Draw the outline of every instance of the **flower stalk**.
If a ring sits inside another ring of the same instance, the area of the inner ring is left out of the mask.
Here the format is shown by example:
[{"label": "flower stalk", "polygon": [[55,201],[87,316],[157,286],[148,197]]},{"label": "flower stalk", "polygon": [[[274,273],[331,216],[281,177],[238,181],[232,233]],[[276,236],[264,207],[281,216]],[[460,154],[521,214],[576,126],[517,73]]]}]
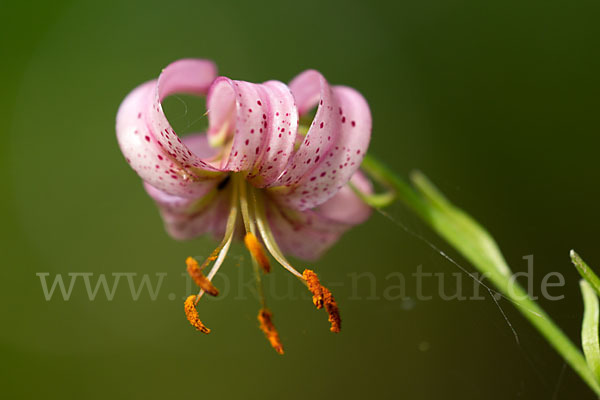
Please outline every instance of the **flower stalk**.
[{"label": "flower stalk", "polygon": [[[413,187],[397,176],[381,163],[369,155],[365,155],[361,168],[375,180],[393,192],[397,198],[416,213],[419,217],[489,279],[501,294],[515,305],[522,314],[539,332],[595,393],[600,397],[600,386],[582,353],[537,303],[530,299],[525,290],[511,278],[512,272],[493,238],[484,228],[467,214],[449,202],[423,174],[417,172],[411,175]],[[368,197],[364,196],[364,201],[378,209]]]}]

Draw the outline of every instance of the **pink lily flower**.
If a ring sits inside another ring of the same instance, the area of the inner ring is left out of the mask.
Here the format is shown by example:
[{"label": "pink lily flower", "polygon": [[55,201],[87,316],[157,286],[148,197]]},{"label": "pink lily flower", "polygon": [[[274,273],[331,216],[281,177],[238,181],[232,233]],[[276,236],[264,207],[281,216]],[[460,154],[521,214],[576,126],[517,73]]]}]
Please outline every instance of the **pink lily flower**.
[{"label": "pink lily flower", "polygon": [[[269,269],[262,245],[285,268],[304,282],[313,293],[318,308],[336,303],[331,294],[309,275],[297,272],[284,255],[288,254],[313,261],[335,243],[344,232],[369,218],[370,210],[349,186],[349,182],[362,192],[371,193],[371,184],[358,170],[369,144],[371,129],[371,115],[367,102],[356,90],[343,86],[331,86],[319,72],[312,70],[303,72],[286,85],[275,80],[257,84],[217,76],[216,66],[208,60],[185,59],[174,62],[164,69],[158,79],[143,84],[135,89],[125,98],[118,111],[116,128],[119,145],[127,161],[143,180],[145,189],[157,204],[169,234],[176,239],[190,239],[210,232],[223,240],[201,267],[187,266],[197,273],[214,261],[214,265],[207,277],[209,282],[222,264],[234,237],[243,237],[255,264]],[[176,93],[207,96],[209,131],[180,138],[169,124],[161,105],[163,98]],[[263,305],[259,319],[264,332],[273,345],[274,339],[270,314]],[[316,113],[309,127],[299,125],[300,118],[316,107]],[[193,325],[197,317],[187,301],[186,312]],[[200,294],[193,299],[194,306],[205,291],[201,284]]]}]

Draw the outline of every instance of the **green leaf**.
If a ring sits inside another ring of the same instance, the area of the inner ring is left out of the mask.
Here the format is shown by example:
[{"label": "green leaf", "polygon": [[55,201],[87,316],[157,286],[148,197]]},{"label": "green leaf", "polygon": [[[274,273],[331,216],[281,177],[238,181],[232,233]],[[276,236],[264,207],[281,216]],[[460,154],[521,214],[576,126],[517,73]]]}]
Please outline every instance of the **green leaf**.
[{"label": "green leaf", "polygon": [[584,312],[581,335],[583,349],[587,363],[599,382],[600,382],[600,343],[598,330],[599,326],[599,307],[598,296],[590,284],[586,280],[582,279],[580,284],[584,305]]},{"label": "green leaf", "polygon": [[476,220],[454,205],[421,173],[412,174],[413,187],[380,162],[367,153],[361,167],[373,179],[395,193],[398,199],[411,209],[428,225],[460,253],[466,259],[489,279],[494,285],[532,324],[594,392],[600,396],[600,385],[581,351],[564,333],[541,307],[535,302],[531,300],[525,290],[512,279],[513,275],[495,240]]},{"label": "green leaf", "polygon": [[600,295],[600,279],[593,271],[581,258],[574,250],[571,250],[570,255],[572,261],[575,266],[580,274],[592,287],[596,292],[596,294]]}]

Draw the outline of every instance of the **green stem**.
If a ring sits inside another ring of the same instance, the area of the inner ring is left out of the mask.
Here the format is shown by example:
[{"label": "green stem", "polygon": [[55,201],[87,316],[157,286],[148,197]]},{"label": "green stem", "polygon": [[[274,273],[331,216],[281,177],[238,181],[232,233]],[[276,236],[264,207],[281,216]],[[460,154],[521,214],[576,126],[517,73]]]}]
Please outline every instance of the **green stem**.
[{"label": "green stem", "polygon": [[562,357],[580,376],[596,394],[600,397],[600,388],[582,353],[550,318],[538,304],[531,300],[525,291],[516,282],[510,269],[496,243],[486,230],[468,215],[453,205],[420,173],[413,174],[412,178],[415,188],[399,178],[380,162],[368,155],[363,159],[362,168],[373,178],[395,192],[397,196],[432,228],[489,279],[500,292],[515,305],[518,309],[538,330]]}]

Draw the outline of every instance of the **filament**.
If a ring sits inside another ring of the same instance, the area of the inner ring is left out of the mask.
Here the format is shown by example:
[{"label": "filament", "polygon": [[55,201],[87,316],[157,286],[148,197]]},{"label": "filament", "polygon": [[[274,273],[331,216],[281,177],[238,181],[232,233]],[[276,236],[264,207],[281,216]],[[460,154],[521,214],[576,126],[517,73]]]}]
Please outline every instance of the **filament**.
[{"label": "filament", "polygon": [[262,202],[259,202],[256,196],[256,191],[252,189],[250,198],[251,197],[255,212],[258,218],[256,218],[258,229],[267,248],[270,253],[282,266],[295,276],[303,281],[305,281],[304,277],[295,269],[291,265],[285,257],[277,244],[272,232],[267,222],[266,215]]},{"label": "filament", "polygon": [[[257,290],[262,307],[266,309],[266,303],[262,281],[259,269],[259,262],[267,273],[270,267],[264,253],[260,254],[257,254],[257,245],[261,246],[256,237],[256,227],[252,213],[256,210],[251,210],[248,200],[248,185],[244,178],[239,176],[238,180],[239,184],[239,197],[240,205],[244,226],[246,231],[245,242],[246,246],[251,254],[251,260],[255,277]],[[252,238],[257,242],[252,243]]]},{"label": "filament", "polygon": [[[237,220],[238,208],[237,201],[238,189],[236,185],[232,185],[231,204],[230,212],[227,221],[225,234],[223,240],[207,259],[200,268],[203,269],[212,261],[216,261],[210,272],[207,276],[207,279],[212,281],[213,278],[218,271],[224,260],[228,252],[234,235],[235,227]],[[197,304],[205,291],[201,289],[195,299],[195,304]]]}]

